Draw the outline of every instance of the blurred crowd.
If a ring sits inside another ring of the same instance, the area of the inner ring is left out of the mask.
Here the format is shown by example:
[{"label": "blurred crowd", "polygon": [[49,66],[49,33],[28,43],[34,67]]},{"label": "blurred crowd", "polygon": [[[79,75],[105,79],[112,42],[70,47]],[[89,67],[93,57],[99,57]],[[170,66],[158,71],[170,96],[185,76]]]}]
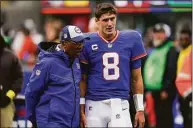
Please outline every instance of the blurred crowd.
[{"label": "blurred crowd", "polygon": [[26,19],[18,28],[18,30],[12,30],[9,28],[7,28],[3,27],[1,32],[6,42],[7,47],[13,50],[14,52],[22,62],[23,63],[28,65],[29,67],[30,65],[32,66],[37,62],[38,48],[38,44],[42,41],[50,41],[59,42],[59,33],[63,25],[62,21],[58,19],[50,19],[45,22],[44,29],[45,35],[38,33],[37,30],[36,26],[33,20],[31,19]]},{"label": "blurred crowd", "polygon": [[192,115],[192,91],[191,93],[192,85],[192,81],[191,79],[192,75],[191,70],[192,72],[192,62],[191,58],[192,52],[192,33],[190,29],[183,27],[180,31],[179,37],[175,41],[171,40],[170,35],[171,37],[171,32],[170,27],[166,24],[162,23],[158,23],[148,29],[146,35],[144,35],[144,41],[146,49],[148,55],[143,61],[143,65],[142,69],[145,88],[145,100],[148,126],[152,127],[161,128],[165,127],[169,128],[170,127],[174,127],[174,119],[173,104],[177,95],[179,101],[180,107],[180,111],[183,117],[184,127],[187,128],[192,127],[192,121],[191,123],[192,118],[191,113]]},{"label": "blurred crowd", "polygon": [[[144,81],[145,93],[145,97],[144,101],[146,108],[146,127],[157,128],[170,128],[174,127],[174,122],[173,103],[176,98],[179,102],[180,106],[180,112],[183,117],[183,120],[185,128],[190,128],[192,125],[192,114],[191,110],[192,104],[192,80],[191,82],[192,74],[192,56],[192,33],[190,28],[184,27],[180,30],[180,35],[173,40],[171,40],[171,27],[164,23],[158,23],[154,25],[147,28],[145,33],[142,34],[145,47],[148,56],[143,59],[142,64],[142,70]],[[42,41],[46,41],[59,43],[59,39],[60,31],[63,28],[64,24],[60,19],[53,19],[47,19],[44,24],[44,34],[38,32],[36,26],[35,22],[31,19],[27,19],[20,25],[18,30],[14,30],[8,27],[2,26],[1,30],[1,34],[4,39],[6,47],[14,52],[23,65],[25,65],[33,67],[38,60],[38,44]],[[98,29],[94,19],[95,18],[91,18],[89,22],[88,29],[89,32],[94,32]]]}]

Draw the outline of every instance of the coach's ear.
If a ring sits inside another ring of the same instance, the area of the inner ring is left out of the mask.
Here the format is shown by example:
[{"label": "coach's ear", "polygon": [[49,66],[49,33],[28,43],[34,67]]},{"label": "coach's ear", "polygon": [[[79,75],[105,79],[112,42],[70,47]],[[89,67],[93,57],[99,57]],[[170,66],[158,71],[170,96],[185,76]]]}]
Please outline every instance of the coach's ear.
[{"label": "coach's ear", "polygon": [[61,47],[66,50],[68,42],[67,41],[62,43],[60,44],[62,44]]}]

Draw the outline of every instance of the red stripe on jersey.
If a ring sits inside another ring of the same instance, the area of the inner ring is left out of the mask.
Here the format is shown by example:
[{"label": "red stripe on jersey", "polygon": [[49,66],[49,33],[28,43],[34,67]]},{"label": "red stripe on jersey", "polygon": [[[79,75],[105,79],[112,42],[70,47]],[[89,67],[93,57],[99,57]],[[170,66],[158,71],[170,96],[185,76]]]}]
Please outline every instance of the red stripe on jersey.
[{"label": "red stripe on jersey", "polygon": [[143,54],[137,56],[131,59],[132,60],[136,60],[143,57],[147,55],[147,53],[143,53]]},{"label": "red stripe on jersey", "polygon": [[88,64],[88,61],[84,60],[80,60],[81,63]]}]

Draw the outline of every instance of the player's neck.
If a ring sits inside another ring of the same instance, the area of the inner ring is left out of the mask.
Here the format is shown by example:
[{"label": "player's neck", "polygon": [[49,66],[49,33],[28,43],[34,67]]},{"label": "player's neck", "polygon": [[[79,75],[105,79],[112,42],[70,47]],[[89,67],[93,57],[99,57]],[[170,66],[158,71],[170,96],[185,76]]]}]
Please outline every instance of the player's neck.
[{"label": "player's neck", "polygon": [[117,34],[117,30],[115,30],[113,34],[107,34],[109,35],[102,33],[99,32],[99,33],[104,39],[108,41],[112,41],[116,36]]}]

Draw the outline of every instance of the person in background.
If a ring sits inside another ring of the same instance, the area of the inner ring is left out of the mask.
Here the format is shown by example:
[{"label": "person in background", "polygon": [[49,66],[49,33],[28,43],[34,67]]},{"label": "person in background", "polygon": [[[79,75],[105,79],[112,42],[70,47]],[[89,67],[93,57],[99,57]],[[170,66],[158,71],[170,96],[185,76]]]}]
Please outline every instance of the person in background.
[{"label": "person in background", "polygon": [[25,95],[27,115],[27,119],[32,122],[34,127],[55,127],[59,128],[70,127],[79,127],[79,109],[80,95],[79,84],[81,77],[81,71],[78,57],[83,47],[83,43],[86,38],[78,27],[69,25],[64,27],[61,32],[60,39],[60,44],[53,42],[41,42],[39,45],[40,50],[39,59],[40,61],[36,64],[34,68],[28,84],[25,91]]},{"label": "person in background", "polygon": [[37,44],[35,44],[34,40],[33,40],[29,29],[22,25],[21,28],[22,33],[23,31],[24,37],[21,49],[20,50],[17,55],[19,56],[17,57],[25,63],[34,65],[36,61],[37,51]]},{"label": "person in background", "polygon": [[28,65],[29,66],[34,66],[35,62],[36,62],[37,52],[37,45],[43,40],[43,36],[37,32],[35,23],[34,22],[32,19],[26,19],[20,26],[19,30],[17,31],[11,47],[18,57],[23,63]]},{"label": "person in background", "polygon": [[173,43],[169,38],[171,34],[170,28],[167,24],[159,23],[154,26],[153,31],[153,44],[155,48],[154,49],[148,57],[144,65],[144,70],[143,74],[144,78],[145,89],[151,94],[153,98],[156,117],[156,128],[172,128],[173,126],[173,118],[172,107],[176,94],[175,81],[176,77],[177,61],[178,53],[173,45]]},{"label": "person in background", "polygon": [[60,43],[59,36],[61,31],[63,27],[63,22],[61,20],[57,19],[49,19],[47,20],[46,21],[46,22],[44,26],[45,36],[45,40],[48,42],[53,42]]},{"label": "person in background", "polygon": [[42,40],[43,42],[43,35],[38,32],[37,29],[36,25],[34,21],[35,20],[28,18],[30,19],[25,19],[23,23],[23,25],[27,30],[28,28],[31,37],[35,45],[38,45]]},{"label": "person in background", "polygon": [[[144,39],[144,45],[148,56],[152,51],[153,49],[153,27],[149,27],[148,29],[147,27],[147,30],[144,36],[143,41]],[[146,57],[148,57],[147,55]]]},{"label": "person in background", "polygon": [[18,59],[10,49],[5,48],[5,42],[1,34],[0,37],[0,127],[12,127],[12,124],[15,112],[15,106],[13,100],[15,97],[21,90],[22,85],[23,77],[22,69],[20,63]]},{"label": "person in background", "polygon": [[95,20],[95,17],[92,17],[89,22],[88,28],[89,32],[97,32],[98,31],[98,27]]},{"label": "person in background", "polygon": [[178,59],[177,71],[176,86],[179,93],[180,110],[181,110],[183,118],[184,118],[184,128],[191,128],[192,126],[192,38],[192,34],[191,30],[186,29],[182,29],[180,33],[179,43],[181,50]]},{"label": "person in background", "polygon": [[11,47],[15,53],[21,61],[22,63],[27,65],[28,66],[33,67],[36,62],[38,52],[38,48],[37,46],[42,40],[43,42],[43,37],[37,30],[35,22],[31,19],[25,19],[20,26],[20,27],[17,31]]}]

